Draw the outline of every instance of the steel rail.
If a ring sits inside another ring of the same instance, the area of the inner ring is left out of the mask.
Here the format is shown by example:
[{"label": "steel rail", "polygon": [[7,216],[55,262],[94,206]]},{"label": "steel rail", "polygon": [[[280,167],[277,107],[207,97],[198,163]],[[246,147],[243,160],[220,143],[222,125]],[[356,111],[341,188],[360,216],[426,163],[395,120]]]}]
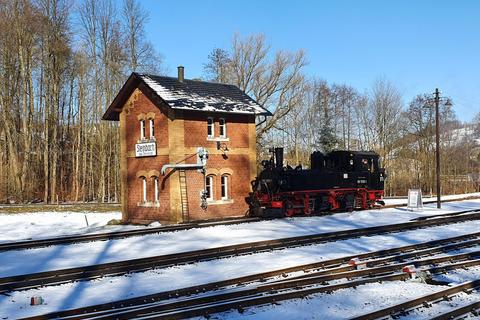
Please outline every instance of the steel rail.
[{"label": "steel rail", "polygon": [[[191,223],[163,226],[151,228],[146,228],[131,230],[89,234],[58,237],[0,243],[0,252],[5,251],[32,249],[56,245],[64,245],[96,241],[104,241],[145,235],[178,231],[209,227],[223,225],[229,225],[256,222],[266,220],[258,217],[235,217],[233,218],[227,218],[220,220],[208,220]],[[428,219],[431,217],[439,217],[478,211],[478,209],[460,211],[457,213],[452,213],[436,215],[424,218]],[[386,206],[383,208],[392,208],[406,206],[403,204],[399,205]],[[463,199],[456,199],[454,200],[444,200],[447,201],[459,201]]]},{"label": "steel rail", "polygon": [[61,284],[73,281],[94,279],[99,277],[117,275],[176,265],[210,260],[268,251],[316,244],[355,238],[361,236],[369,236],[436,226],[480,219],[480,211],[472,214],[427,220],[349,230],[271,240],[267,240],[186,252],[177,253],[158,256],[121,261],[78,267],[11,276],[0,278],[0,293],[16,290],[32,289],[47,285]]},{"label": "steel rail", "polygon": [[[148,302],[140,306],[126,307],[123,309],[96,311],[89,314],[79,314],[76,316],[59,315],[55,314],[49,314],[25,318],[22,320],[52,319],[56,318],[69,319],[87,319],[91,317],[98,319],[106,319],[110,318],[119,319],[128,319],[138,315],[139,311],[145,312],[149,309],[154,308],[164,310],[155,310],[165,312],[169,311],[176,312],[180,311],[180,308],[186,308],[187,304],[207,305],[212,298],[212,297],[206,297],[198,298],[176,302],[163,304],[156,304]],[[274,298],[261,296],[257,294],[255,288],[241,291],[225,293],[220,296],[213,297],[213,302],[211,300],[210,304],[216,302],[218,304],[227,301],[232,301],[243,297],[242,304],[229,305],[224,309],[217,309],[206,312],[203,310],[196,314],[201,315],[208,315],[209,313],[227,311],[231,309],[240,308],[261,304],[272,303],[279,300]],[[352,285],[359,285],[374,282],[390,280],[406,280],[409,276],[404,273],[396,273],[396,274],[346,283],[326,286],[319,288],[313,291],[310,290],[310,294],[315,293],[328,292],[348,287]],[[186,314],[179,317],[171,317],[171,319],[177,319],[186,317]],[[251,304],[244,304],[249,298],[252,299]],[[189,316],[195,316],[190,313]],[[267,297],[267,301],[264,300]]]},{"label": "steel rail", "polygon": [[[68,319],[87,319],[91,318],[98,319],[145,319],[149,318],[160,319],[180,319],[198,316],[205,316],[234,309],[241,310],[246,307],[257,306],[297,298],[301,298],[316,293],[331,292],[339,289],[352,288],[369,283],[400,280],[407,280],[410,276],[406,273],[395,273],[393,268],[378,268],[378,270],[362,270],[318,277],[290,283],[286,285],[282,283],[259,286],[254,288],[194,298],[162,304],[158,303],[143,305],[133,308],[128,308],[124,310],[118,310],[99,312],[89,315],[82,315],[78,317],[68,317]],[[449,269],[456,269],[468,266],[480,265],[480,259],[450,265]],[[321,285],[328,281],[346,278],[358,278],[365,276],[370,276],[356,280],[349,280],[342,283],[313,287],[311,285]],[[426,272],[432,272],[432,268],[422,270]],[[399,265],[397,269],[403,267]]]},{"label": "steel rail", "polygon": [[453,216],[460,215],[472,212],[472,210],[465,210],[461,211],[458,211],[447,213],[438,214],[425,216],[415,218],[410,220],[411,221],[418,221],[430,219],[434,218],[443,217]]},{"label": "steel rail", "polygon": [[[287,289],[298,286],[305,286],[328,281],[346,278],[351,278],[363,276],[374,276],[401,270],[404,267],[412,264],[418,267],[423,266],[440,263],[463,260],[470,259],[477,259],[463,262],[461,266],[472,266],[480,264],[480,251],[475,252],[444,257],[398,263],[384,266],[349,271],[324,273],[318,275],[314,273],[306,277],[288,279],[272,283],[261,285],[256,287],[263,291],[274,290]],[[429,268],[429,271],[433,273],[443,272],[452,265],[445,265],[440,268],[436,267]]]},{"label": "steel rail", "polygon": [[192,229],[212,227],[222,225],[229,225],[247,223],[261,221],[262,219],[255,217],[249,217],[245,218],[234,218],[217,221],[206,221],[194,223],[190,223],[138,229],[122,231],[118,231],[80,235],[75,235],[60,237],[49,238],[11,242],[0,243],[0,252],[25,249],[32,249],[56,245],[62,245],[86,242],[111,240],[160,233],[179,231]]},{"label": "steel rail", "polygon": [[437,301],[466,290],[476,290],[480,289],[480,280],[476,280],[467,282],[461,284],[447,289],[435,292],[435,293],[423,296],[389,307],[359,316],[350,319],[353,320],[372,320],[394,315],[400,312],[405,312],[411,309],[424,305],[425,303]]},{"label": "steel rail", "polygon": [[[480,239],[475,239],[477,240],[468,241],[456,244],[434,247],[430,249],[425,249],[403,254],[372,260],[363,261],[362,264],[364,264],[366,268],[371,268],[383,265],[390,262],[405,262],[405,266],[411,264],[407,259],[414,258],[420,258],[429,255],[433,255],[446,252],[450,252],[452,251],[475,246],[480,244]],[[282,279],[274,282],[281,282],[288,281],[292,279],[299,279],[311,277],[313,273],[317,275],[355,270],[356,266],[354,265],[344,265],[346,266],[341,266],[324,270],[316,271],[298,276],[289,277],[288,279]],[[450,261],[453,257],[457,259],[461,257],[466,258],[477,257],[479,252],[471,252],[452,256],[447,256],[435,258],[437,263]],[[426,264],[422,261],[431,261],[429,260],[419,260],[417,266]]]},{"label": "steel rail", "polygon": [[108,275],[119,275],[131,272],[137,272],[150,269],[228,257],[267,251],[281,248],[302,246],[354,238],[360,236],[375,235],[454,223],[463,221],[479,219],[480,213],[473,214],[415,222],[411,222],[382,226],[303,236],[272,240],[268,240],[193,251],[146,258],[135,259],[87,266],[5,277],[0,279],[0,292],[35,288],[46,285],[59,284],[79,280],[87,280]]},{"label": "steel rail", "polygon": [[[412,252],[405,254],[403,252],[417,248],[422,250],[418,252],[421,257],[426,254],[424,247],[431,246],[432,254],[440,252],[445,252],[478,244],[478,239],[472,241],[460,242],[453,245],[444,245],[440,247],[436,245],[459,241],[461,237],[452,238],[432,241],[419,244],[372,252],[360,255],[344,257],[311,264],[282,269],[264,273],[236,278],[207,284],[140,297],[115,302],[51,313],[46,315],[30,318],[33,319],[46,319],[70,316],[74,315],[112,310],[114,309],[131,307],[140,304],[152,303],[167,299],[180,297],[219,289],[234,285],[246,284],[255,281],[263,281],[289,273],[301,271],[305,272],[317,269],[321,266],[325,268],[330,267],[331,269],[325,269],[319,272],[317,271],[306,275],[309,277],[316,278],[321,275],[338,273],[353,270],[353,266],[336,267],[354,257],[362,256],[368,258],[374,258],[382,255],[386,256],[385,261],[388,262],[392,261],[391,254],[400,253],[397,257],[396,261],[403,261],[408,257],[412,257]],[[419,265],[445,262],[454,260],[467,259],[480,256],[480,252],[472,252],[453,256],[448,256],[419,261]],[[378,265],[382,261],[377,259],[372,261],[372,265]],[[393,267],[387,267],[391,270],[400,269],[400,264]],[[469,235],[464,235],[465,239],[471,238],[473,234]],[[413,262],[404,262],[402,266],[410,264]],[[292,279],[299,279],[304,277],[295,277]],[[361,271],[369,273],[370,271]]]},{"label": "steel rail", "polygon": [[437,316],[433,318],[430,319],[433,320],[450,320],[455,319],[459,317],[464,316],[470,313],[476,312],[475,316],[478,316],[480,313],[480,301],[476,301],[476,302],[470,304],[450,311]]}]

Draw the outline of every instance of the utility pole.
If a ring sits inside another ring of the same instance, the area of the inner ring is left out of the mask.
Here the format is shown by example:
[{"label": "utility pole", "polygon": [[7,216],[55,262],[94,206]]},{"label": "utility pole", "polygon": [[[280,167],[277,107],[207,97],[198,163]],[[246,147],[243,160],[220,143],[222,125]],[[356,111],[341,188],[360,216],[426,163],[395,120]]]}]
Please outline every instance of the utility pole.
[{"label": "utility pole", "polygon": [[435,96],[434,100],[435,102],[435,114],[436,142],[436,182],[437,204],[437,208],[440,209],[441,207],[441,190],[440,167],[440,136],[439,124],[440,126],[439,112],[440,92],[438,88],[437,87],[434,94]]}]

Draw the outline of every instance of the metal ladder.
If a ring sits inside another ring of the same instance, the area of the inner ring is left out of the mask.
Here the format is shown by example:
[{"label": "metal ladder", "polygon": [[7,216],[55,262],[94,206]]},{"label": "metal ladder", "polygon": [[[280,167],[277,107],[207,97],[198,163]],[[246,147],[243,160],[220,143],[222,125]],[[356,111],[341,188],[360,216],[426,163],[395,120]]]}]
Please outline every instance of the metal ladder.
[{"label": "metal ladder", "polygon": [[186,171],[184,170],[179,170],[179,176],[180,192],[181,198],[182,218],[183,222],[189,222],[189,212],[188,201],[187,184]]}]

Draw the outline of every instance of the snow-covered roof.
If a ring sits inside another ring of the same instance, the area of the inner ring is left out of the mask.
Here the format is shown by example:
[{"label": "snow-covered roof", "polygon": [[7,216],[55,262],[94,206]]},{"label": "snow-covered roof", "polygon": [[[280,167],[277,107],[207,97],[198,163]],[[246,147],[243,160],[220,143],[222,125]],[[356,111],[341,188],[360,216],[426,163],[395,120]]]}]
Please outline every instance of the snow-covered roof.
[{"label": "snow-covered roof", "polygon": [[168,105],[171,109],[211,112],[217,112],[258,115],[271,115],[271,113],[237,87],[233,85],[185,79],[181,83],[177,78],[144,74],[133,73],[110,106],[103,117],[106,120],[118,120],[118,115],[126,97],[130,95],[132,89],[142,83]]}]

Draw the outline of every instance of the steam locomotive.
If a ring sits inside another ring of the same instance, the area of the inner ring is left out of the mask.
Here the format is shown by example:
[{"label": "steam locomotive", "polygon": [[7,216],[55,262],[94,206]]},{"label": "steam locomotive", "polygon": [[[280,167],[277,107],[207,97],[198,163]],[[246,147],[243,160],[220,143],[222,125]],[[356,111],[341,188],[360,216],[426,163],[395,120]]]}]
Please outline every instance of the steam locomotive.
[{"label": "steam locomotive", "polygon": [[300,166],[293,168],[289,166],[283,166],[283,148],[275,148],[270,150],[272,155],[270,159],[262,161],[263,169],[252,183],[253,192],[249,194],[250,215],[265,217],[275,217],[316,214],[332,211],[351,211],[357,209],[367,209],[377,205],[384,205],[382,199],[384,192],[385,169],[380,167],[379,154],[369,151],[335,151],[325,154],[318,151],[313,152],[310,157],[311,163],[310,169],[304,169]]}]

